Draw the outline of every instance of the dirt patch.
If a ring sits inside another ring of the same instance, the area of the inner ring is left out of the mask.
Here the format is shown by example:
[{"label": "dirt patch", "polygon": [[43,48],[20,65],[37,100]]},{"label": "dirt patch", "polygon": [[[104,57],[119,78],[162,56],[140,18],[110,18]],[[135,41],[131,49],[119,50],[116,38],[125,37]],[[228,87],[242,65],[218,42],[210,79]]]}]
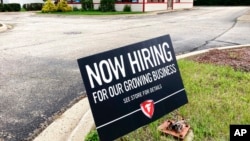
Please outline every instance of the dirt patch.
[{"label": "dirt patch", "polygon": [[231,49],[221,50],[215,49],[203,54],[190,58],[190,59],[200,63],[207,63],[219,65],[225,65],[233,67],[235,70],[239,70],[247,72],[250,72],[250,47],[246,47],[244,48]]}]

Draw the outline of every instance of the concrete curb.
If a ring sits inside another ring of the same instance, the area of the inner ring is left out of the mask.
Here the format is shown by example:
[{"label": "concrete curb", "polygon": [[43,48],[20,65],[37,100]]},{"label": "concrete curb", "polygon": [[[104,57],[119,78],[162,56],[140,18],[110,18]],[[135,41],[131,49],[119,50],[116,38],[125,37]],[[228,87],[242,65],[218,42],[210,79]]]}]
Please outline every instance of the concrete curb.
[{"label": "concrete curb", "polygon": [[232,46],[220,47],[207,49],[193,52],[188,53],[176,56],[177,60],[193,56],[208,52],[208,51],[216,49],[222,50],[229,49],[237,48],[250,47],[250,44],[246,44],[244,45],[240,45]]},{"label": "concrete curb", "polygon": [[5,24],[1,23],[0,24],[0,32],[3,32],[7,30],[8,28]]},{"label": "concrete curb", "polygon": [[[74,105],[64,113],[50,125],[40,134],[33,140],[36,141],[46,141],[52,139],[54,140],[52,141],[84,141],[84,140],[86,136],[91,130],[95,126],[94,122],[87,98],[84,98]],[[238,48],[246,47],[250,47],[250,43],[245,45],[231,46],[215,48],[198,51],[193,52],[177,56],[177,60],[196,55],[204,53],[214,49],[218,49],[220,50]]]},{"label": "concrete curb", "polygon": [[46,141],[50,140],[57,141],[83,141],[85,137],[93,127],[94,123],[94,122],[91,111],[89,105],[88,99],[84,98],[78,102],[65,112],[48,126],[48,127],[35,138],[34,141]]}]

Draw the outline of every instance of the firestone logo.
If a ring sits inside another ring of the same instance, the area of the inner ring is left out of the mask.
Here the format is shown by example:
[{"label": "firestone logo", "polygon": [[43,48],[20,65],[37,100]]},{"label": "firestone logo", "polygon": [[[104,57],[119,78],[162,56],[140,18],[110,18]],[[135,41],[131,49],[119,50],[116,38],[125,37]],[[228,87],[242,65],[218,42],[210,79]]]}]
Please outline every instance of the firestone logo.
[{"label": "firestone logo", "polygon": [[154,111],[154,101],[152,100],[147,100],[143,102],[140,104],[141,109],[144,114],[145,115],[149,118],[151,119],[153,117]]}]

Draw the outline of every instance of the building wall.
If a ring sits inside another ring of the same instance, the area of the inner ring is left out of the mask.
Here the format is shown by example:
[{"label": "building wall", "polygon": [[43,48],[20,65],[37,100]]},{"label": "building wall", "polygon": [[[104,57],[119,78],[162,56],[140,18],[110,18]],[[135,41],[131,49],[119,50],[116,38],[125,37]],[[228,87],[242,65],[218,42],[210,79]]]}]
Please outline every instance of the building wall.
[{"label": "building wall", "polygon": [[193,8],[193,0],[180,0],[180,2],[174,2],[173,5],[173,9],[175,10],[180,9]]},{"label": "building wall", "polygon": [[[123,7],[126,5],[130,5],[131,6],[131,10],[135,12],[142,12],[144,10],[145,12],[149,11],[166,10],[167,10],[167,3],[162,0],[138,0],[138,2],[128,3],[116,3],[116,7],[115,5],[117,11],[123,11]],[[149,1],[151,2],[148,2]]]},{"label": "building wall", "polygon": [[146,3],[145,6],[145,11],[156,11],[163,10],[167,10],[167,3]]},{"label": "building wall", "polygon": [[[126,5],[130,5],[133,12],[134,11],[142,12],[143,10],[143,8],[145,12],[152,11],[167,10],[168,8],[167,4],[168,4],[167,0],[165,0],[165,2],[162,1],[164,0],[150,0],[152,2],[148,2],[149,0],[145,0],[143,4],[143,0],[139,0],[138,2],[132,3],[124,3],[120,2],[115,4],[115,7],[117,11],[123,11],[123,7]],[[193,0],[173,0],[173,7],[169,9],[177,10],[175,9],[180,9],[193,8]],[[93,0],[94,5],[94,9],[98,9],[100,4],[100,0]],[[81,4],[71,4],[71,6],[76,7],[80,9],[81,8]],[[143,7],[144,4],[144,8]]]},{"label": "building wall", "polygon": [[180,0],[180,3],[193,3],[193,0]]},{"label": "building wall", "polygon": [[81,9],[81,4],[68,4],[72,7],[75,7],[79,9]]},{"label": "building wall", "polygon": [[[145,0],[144,3],[144,8],[143,7],[143,0],[139,0],[138,3],[116,3],[116,10],[118,11],[122,11],[124,6],[124,5],[128,4],[132,6],[131,7],[132,11],[138,11],[142,12],[143,10],[144,9],[145,11],[145,12],[149,11],[153,11],[166,10],[168,9],[167,0],[165,0],[163,3],[163,0]],[[173,0],[173,5],[172,9],[174,10],[179,9],[193,8],[193,0]],[[100,0],[95,0],[98,1]],[[147,2],[150,1],[152,2]]]},{"label": "building wall", "polygon": [[123,11],[124,6],[126,5],[130,5],[131,6],[131,10],[134,11],[142,11],[142,4],[140,3],[135,3],[131,4],[130,2],[129,4],[123,3],[125,4],[121,3],[117,3],[116,5],[115,3],[115,7],[116,11]]}]

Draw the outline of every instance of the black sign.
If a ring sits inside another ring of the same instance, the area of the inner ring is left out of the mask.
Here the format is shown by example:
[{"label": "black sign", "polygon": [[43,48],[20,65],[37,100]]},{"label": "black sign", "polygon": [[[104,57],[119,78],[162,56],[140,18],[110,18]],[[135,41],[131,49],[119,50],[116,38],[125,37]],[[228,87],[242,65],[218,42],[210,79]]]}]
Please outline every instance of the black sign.
[{"label": "black sign", "polygon": [[123,47],[84,58],[78,59],[78,62],[86,90],[100,140],[105,141],[113,140],[142,126],[156,120],[164,115],[185,104],[188,102],[176,60],[170,37],[169,34],[161,37],[155,38]]}]

